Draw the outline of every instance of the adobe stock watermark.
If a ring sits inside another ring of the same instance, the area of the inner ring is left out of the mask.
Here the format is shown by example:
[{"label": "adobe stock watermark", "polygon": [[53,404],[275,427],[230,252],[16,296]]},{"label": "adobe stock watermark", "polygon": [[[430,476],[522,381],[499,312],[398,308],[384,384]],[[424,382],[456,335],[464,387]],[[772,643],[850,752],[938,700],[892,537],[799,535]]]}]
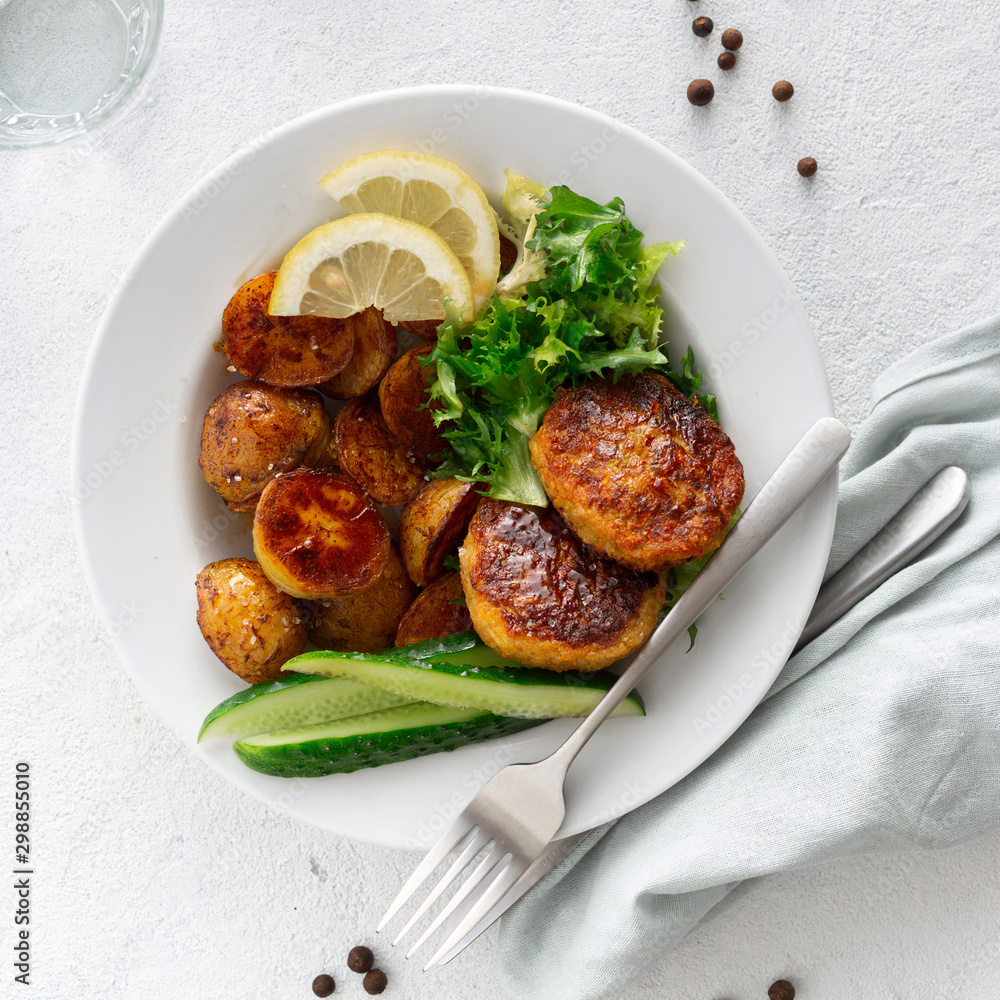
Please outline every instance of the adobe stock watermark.
[{"label": "adobe stock watermark", "polygon": [[74,503],[83,503],[109,479],[114,475],[115,471],[126,463],[130,455],[138,451],[179,408],[179,403],[169,395],[164,398],[156,398],[153,409],[142,419],[122,429],[116,447],[112,448],[101,458],[92,461],[90,469],[72,485],[71,495]]},{"label": "adobe stock watermark", "polygon": [[641,782],[633,781],[625,784],[622,792],[612,804],[598,813],[594,827],[616,820],[637,807],[651,797],[651,792]]},{"label": "adobe stock watermark", "polygon": [[121,604],[118,611],[110,622],[106,623],[106,630],[109,636],[116,638],[122,635],[133,624],[139,619],[146,609],[133,600]]},{"label": "adobe stock watermark", "polygon": [[413,835],[407,835],[404,839],[404,845],[410,850],[422,850],[435,842],[476,794],[504,767],[517,759],[516,746],[499,746],[487,761],[472,768],[463,776],[459,788],[448,798],[435,803],[429,815],[418,823]]},{"label": "adobe stock watermark", "polygon": [[271,129],[251,142],[245,154],[235,164],[220,167],[208,177],[195,197],[183,207],[182,218],[187,223],[197,216],[228,187],[234,177],[239,176],[248,164],[254,160],[262,148],[268,144],[276,133],[278,129]]},{"label": "adobe stock watermark", "polygon": [[790,308],[792,292],[789,287],[778,291],[768,306],[752,317],[740,327],[738,337],[734,339],[713,358],[706,368],[706,374],[713,380],[718,378],[748,353],[749,349],[753,347],[768,330],[775,326],[779,320]]},{"label": "adobe stock watermark", "polygon": [[580,144],[569,156],[569,165],[574,169],[564,169],[555,175],[555,184],[569,186],[607,152],[608,148],[618,140],[621,134],[614,124],[607,124],[600,133],[588,142]]},{"label": "adobe stock watermark", "polygon": [[718,694],[707,702],[701,714],[692,716],[691,722],[696,734],[700,735],[710,730],[738,705],[742,703],[750,692],[759,687],[762,675],[771,675],[777,667],[785,662],[798,641],[800,630],[790,621],[786,621],[782,634],[769,645],[760,649],[750,660],[749,668],[732,681],[722,686]]},{"label": "adobe stock watermark", "polygon": [[426,136],[416,142],[417,148],[426,155],[432,155],[442,146],[448,143],[452,134],[458,130],[472,117],[478,112],[482,104],[492,96],[493,88],[483,85],[475,87],[473,92],[460,100],[456,100],[441,116],[441,125],[432,128]]},{"label": "adobe stock watermark", "polygon": [[214,515],[204,518],[189,538],[192,555],[203,557],[206,550],[210,550],[213,544],[221,538],[227,537],[234,525],[238,523],[240,514],[229,509],[222,500],[218,497],[217,511]]}]

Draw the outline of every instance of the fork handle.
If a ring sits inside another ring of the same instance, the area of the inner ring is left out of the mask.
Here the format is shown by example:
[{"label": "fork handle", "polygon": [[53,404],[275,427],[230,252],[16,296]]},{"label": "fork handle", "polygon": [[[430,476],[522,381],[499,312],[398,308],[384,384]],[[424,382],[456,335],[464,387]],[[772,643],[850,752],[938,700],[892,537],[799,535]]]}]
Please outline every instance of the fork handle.
[{"label": "fork handle", "polygon": [[794,447],[759,491],[721,545],[660,624],[626,670],[598,704],[549,760],[552,765],[561,765],[565,771],[599,726],[635,687],[660,657],[712,603],[723,589],[833,471],[850,444],[850,430],[835,418],[822,418],[813,425]]}]

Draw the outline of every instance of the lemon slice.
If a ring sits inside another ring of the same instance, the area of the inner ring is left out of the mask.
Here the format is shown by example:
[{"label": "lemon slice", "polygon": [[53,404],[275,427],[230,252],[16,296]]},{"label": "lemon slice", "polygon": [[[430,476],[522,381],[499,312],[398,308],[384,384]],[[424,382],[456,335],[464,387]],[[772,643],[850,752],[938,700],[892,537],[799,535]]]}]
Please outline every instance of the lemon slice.
[{"label": "lemon slice", "polygon": [[326,175],[318,184],[350,213],[382,213],[420,224],[437,233],[456,254],[468,274],[474,296],[476,315],[480,314],[489,302],[495,288],[500,265],[498,232],[495,215],[480,187],[463,171],[448,161],[414,152],[380,151],[358,156]]},{"label": "lemon slice", "polygon": [[349,216],[321,226],[306,235],[287,254],[277,274],[269,305],[271,315],[310,315],[345,318],[373,305],[382,310],[388,322],[445,318],[445,299],[451,300],[453,310],[471,320],[473,298],[467,274],[458,258],[440,236],[423,226],[384,214],[367,213]]}]

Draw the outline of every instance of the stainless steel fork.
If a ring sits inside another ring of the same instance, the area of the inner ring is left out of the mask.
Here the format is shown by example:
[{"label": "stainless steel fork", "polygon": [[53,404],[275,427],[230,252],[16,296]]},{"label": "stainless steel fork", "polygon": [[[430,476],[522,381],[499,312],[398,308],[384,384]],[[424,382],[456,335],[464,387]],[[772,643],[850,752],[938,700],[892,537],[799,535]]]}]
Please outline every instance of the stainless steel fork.
[{"label": "stainless steel fork", "polygon": [[768,479],[719,548],[614,685],[557,751],[536,763],[508,765],[483,787],[438,841],[397,895],[377,929],[381,931],[450,854],[457,850],[459,854],[392,942],[396,943],[429,912],[450,886],[482,855],[477,865],[408,951],[407,958],[414,954],[476,889],[478,897],[424,967],[425,971],[439,962],[485,916],[515,882],[547,850],[565,815],[563,786],[567,770],[586,742],[673,642],[679,638],[738,573],[837,466],[851,439],[847,427],[831,417],[817,421]]}]

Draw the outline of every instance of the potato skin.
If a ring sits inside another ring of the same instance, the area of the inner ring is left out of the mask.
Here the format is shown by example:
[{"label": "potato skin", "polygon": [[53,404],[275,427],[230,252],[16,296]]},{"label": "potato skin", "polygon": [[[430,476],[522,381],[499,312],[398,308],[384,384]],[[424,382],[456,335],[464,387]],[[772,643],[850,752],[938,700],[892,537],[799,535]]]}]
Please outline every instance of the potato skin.
[{"label": "potato skin", "polygon": [[403,646],[433,638],[440,638],[472,629],[472,623],[465,601],[460,573],[450,572],[439,577],[423,590],[413,602],[399,624],[395,640],[395,646]]},{"label": "potato skin", "polygon": [[411,449],[425,456],[432,456],[445,451],[449,446],[433,419],[433,410],[441,408],[438,400],[428,409],[429,389],[436,378],[435,366],[420,363],[434,349],[429,344],[412,349],[404,354],[391,366],[379,385],[378,394],[384,420],[391,433]]},{"label": "potato skin", "polygon": [[251,381],[243,381],[227,387],[210,405],[203,422],[199,466],[207,483],[220,494],[232,511],[250,511],[255,508],[265,486],[278,475],[305,465],[322,467],[328,462],[332,427],[320,396],[310,390],[278,388]]},{"label": "potato skin", "polygon": [[382,515],[357,483],[347,477],[327,471],[301,469],[275,479],[265,488],[254,516],[253,531],[254,550],[263,571],[276,586],[294,597],[324,600],[357,593],[374,585],[386,566],[390,550],[390,534]]},{"label": "potato skin", "polygon": [[415,589],[407,575],[397,551],[393,545],[384,571],[372,586],[356,594],[315,603],[310,638],[319,648],[339,651],[378,652],[392,647],[401,620],[413,600]]},{"label": "potato skin", "polygon": [[744,493],[744,475],[732,442],[701,406],[691,403],[661,375],[649,372],[613,381],[599,377],[569,389],[561,389],[529,445],[533,462],[548,496],[577,535],[589,545],[635,569],[657,571],[704,556],[719,546]]},{"label": "potato skin", "polygon": [[344,320],[354,329],[352,356],[346,367],[336,376],[317,385],[317,389],[325,395],[337,399],[349,399],[362,395],[378,383],[393,362],[397,345],[395,329],[383,319],[382,312],[372,306]]},{"label": "potato skin", "polygon": [[310,316],[271,316],[267,310],[277,271],[270,271],[252,278],[237,291],[224,311],[222,326],[225,350],[234,367],[246,377],[282,387],[311,386],[328,380],[342,371],[351,360],[355,339],[353,324],[345,320]]},{"label": "potato skin", "polygon": [[450,479],[430,479],[406,505],[401,513],[398,530],[398,539],[403,561],[410,578],[419,586],[426,586],[442,574],[444,557],[454,549],[463,536],[479,500],[476,484]]},{"label": "potato skin", "polygon": [[517,246],[500,232],[499,236],[500,254],[500,262],[499,275],[504,276],[510,271],[516,262],[517,254]]},{"label": "potato skin", "polygon": [[529,665],[560,671],[574,669],[590,671],[605,667],[638,648],[654,628],[665,595],[655,574],[638,573],[588,548],[570,531],[556,511],[485,498],[480,502],[459,555],[463,588],[474,629],[487,644],[505,656]]},{"label": "potato skin", "polygon": [[242,558],[229,558],[208,564],[198,575],[196,585],[198,602],[197,621],[206,642],[226,667],[250,684],[279,678],[283,663],[304,651],[307,641],[308,617],[292,598],[274,586],[255,562]]},{"label": "potato skin", "polygon": [[422,339],[430,343],[435,343],[437,339],[437,329],[441,321],[437,320],[428,320],[414,321],[400,321],[399,325],[404,329]]},{"label": "potato skin", "polygon": [[384,505],[403,504],[416,495],[424,484],[427,465],[422,456],[410,450],[391,434],[382,416],[376,392],[349,400],[337,415],[334,425],[335,450],[341,470],[356,480],[375,501]]}]

